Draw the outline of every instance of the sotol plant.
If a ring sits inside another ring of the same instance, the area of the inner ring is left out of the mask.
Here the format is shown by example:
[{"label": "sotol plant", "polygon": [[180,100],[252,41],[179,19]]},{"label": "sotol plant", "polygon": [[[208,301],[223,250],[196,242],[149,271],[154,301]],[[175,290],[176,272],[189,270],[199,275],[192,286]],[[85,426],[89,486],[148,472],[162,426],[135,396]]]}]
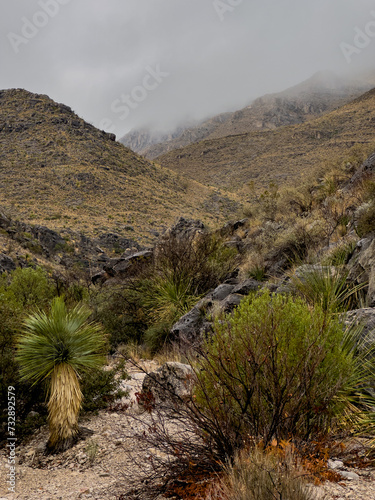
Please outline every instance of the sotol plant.
[{"label": "sotol plant", "polygon": [[79,379],[80,373],[99,368],[103,364],[106,339],[99,325],[86,322],[91,312],[82,306],[77,306],[69,312],[62,298],[55,298],[49,314],[40,311],[29,316],[26,320],[24,326],[24,334],[18,339],[17,354],[16,359],[20,366],[21,379],[30,381],[36,384],[46,380],[48,384],[48,409],[50,436],[47,445],[47,449],[52,452],[62,451],[72,446],[78,435],[78,417],[82,399],[82,394]]}]

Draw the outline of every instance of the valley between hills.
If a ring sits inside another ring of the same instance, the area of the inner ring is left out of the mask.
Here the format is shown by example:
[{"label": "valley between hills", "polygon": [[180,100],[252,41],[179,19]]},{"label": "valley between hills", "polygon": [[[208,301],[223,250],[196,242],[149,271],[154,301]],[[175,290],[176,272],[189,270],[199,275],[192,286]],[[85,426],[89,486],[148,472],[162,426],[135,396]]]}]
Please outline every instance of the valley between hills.
[{"label": "valley between hills", "polygon": [[261,97],[242,110],[221,114],[193,127],[182,127],[167,136],[157,131],[135,130],[123,140],[137,146],[136,153],[114,137],[86,122],[66,105],[21,89],[0,90],[0,395],[9,405],[0,420],[0,466],[9,469],[6,443],[15,392],[17,396],[17,476],[7,482],[5,473],[0,479],[0,500],[46,500],[90,498],[96,500],[232,500],[240,492],[251,493],[260,487],[259,499],[268,500],[270,491],[289,500],[349,498],[353,500],[375,499],[374,418],[375,234],[375,89],[370,81],[344,84],[334,76],[319,75],[284,93]]}]

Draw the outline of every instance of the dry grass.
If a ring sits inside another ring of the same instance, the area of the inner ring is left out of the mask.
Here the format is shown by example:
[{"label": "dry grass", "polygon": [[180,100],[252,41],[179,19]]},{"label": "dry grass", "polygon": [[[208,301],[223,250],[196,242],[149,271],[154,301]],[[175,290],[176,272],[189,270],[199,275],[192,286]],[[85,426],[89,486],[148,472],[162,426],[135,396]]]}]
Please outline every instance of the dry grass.
[{"label": "dry grass", "polygon": [[142,158],[85,122],[72,112],[43,96],[32,94],[25,91],[13,90],[2,95],[0,110],[0,122],[6,124],[0,135],[1,158],[0,163],[0,182],[3,186],[0,195],[0,204],[25,222],[44,225],[59,230],[69,227],[77,232],[93,235],[105,232],[116,232],[147,243],[156,238],[151,232],[160,232],[172,224],[180,214],[188,218],[200,218],[210,226],[222,223],[238,206],[235,197],[225,196],[218,191],[204,186],[195,181],[188,181],[180,175],[158,166]]},{"label": "dry grass", "polygon": [[256,448],[250,452],[243,451],[236,456],[233,465],[227,466],[225,475],[211,490],[205,500],[267,500],[271,499],[280,500],[285,498],[289,500],[312,500],[313,496],[306,486],[306,474],[301,467],[297,465],[297,459],[290,451],[282,458],[269,452],[265,452],[260,449]]},{"label": "dry grass", "polygon": [[[283,127],[274,130],[246,133],[215,139],[202,141],[168,153],[159,157],[157,161],[161,164],[205,184],[229,189],[242,194],[246,199],[246,184],[254,180],[257,186],[266,188],[271,181],[292,186],[297,178],[299,184],[313,173],[327,172],[333,164],[364,158],[375,149],[375,141],[373,131],[373,124],[375,120],[375,89],[354,101],[328,114],[303,124]],[[353,152],[353,146],[358,146]]]}]

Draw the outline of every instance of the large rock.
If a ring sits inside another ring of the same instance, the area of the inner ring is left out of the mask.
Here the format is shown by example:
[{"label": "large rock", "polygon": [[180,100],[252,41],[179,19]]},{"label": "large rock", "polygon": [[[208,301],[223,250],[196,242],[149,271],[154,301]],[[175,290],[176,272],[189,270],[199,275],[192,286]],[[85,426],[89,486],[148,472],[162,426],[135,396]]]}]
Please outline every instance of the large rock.
[{"label": "large rock", "polygon": [[357,183],[357,182],[362,180],[365,175],[372,174],[375,172],[375,153],[374,153],[368,157],[363,163],[353,176],[348,184],[352,185]]},{"label": "large rock", "polygon": [[211,317],[226,313],[232,312],[250,292],[259,290],[262,284],[254,279],[248,279],[240,283],[236,280],[230,280],[220,285],[202,299],[187,313],[183,316],[172,326],[171,333],[172,337],[180,341],[182,345],[192,343],[203,335],[212,330],[213,321]]},{"label": "large rock", "polygon": [[180,217],[177,223],[169,229],[167,231],[164,236],[168,236],[182,238],[191,237],[197,233],[201,233],[205,231],[205,227],[203,223],[199,220],[185,219],[184,217]]},{"label": "large rock", "polygon": [[348,264],[349,272],[348,279],[357,284],[361,284],[368,283],[367,300],[367,305],[371,307],[375,306],[375,240],[374,235],[372,235],[359,241],[353,256]]},{"label": "large rock", "polygon": [[166,401],[174,401],[180,399],[184,399],[190,396],[194,383],[194,373],[191,366],[176,362],[167,362],[156,370],[146,375],[142,385],[142,392],[147,400],[147,394],[151,393],[153,397],[154,402],[158,403]]},{"label": "large rock", "polygon": [[56,232],[44,226],[37,225],[35,226],[30,226],[30,231],[33,235],[39,242],[42,246],[45,252],[48,254],[64,248],[67,242]]},{"label": "large rock", "polygon": [[178,339],[180,341],[189,343],[195,340],[199,335],[206,321],[206,313],[208,309],[212,304],[211,296],[208,296],[203,299],[187,313],[183,316],[172,326],[171,331],[172,338]]},{"label": "large rock", "polygon": [[220,301],[225,299],[228,295],[230,295],[235,287],[235,285],[231,284],[224,283],[220,285],[212,292],[211,296],[212,300],[216,300]]},{"label": "large rock", "polygon": [[348,325],[361,325],[363,328],[361,332],[361,337],[364,341],[366,346],[373,345],[375,342],[375,309],[370,307],[354,310],[350,311],[345,314],[345,323]]},{"label": "large rock", "polygon": [[95,274],[92,278],[92,283],[104,283],[107,279],[115,277],[120,279],[129,276],[141,266],[148,263],[153,257],[153,250],[146,250],[137,252],[127,257],[123,257],[116,259],[102,258],[104,263],[103,270]]},{"label": "large rock", "polygon": [[12,271],[16,269],[16,265],[13,260],[13,259],[8,256],[4,254],[0,254],[0,274],[3,274],[1,273]]}]

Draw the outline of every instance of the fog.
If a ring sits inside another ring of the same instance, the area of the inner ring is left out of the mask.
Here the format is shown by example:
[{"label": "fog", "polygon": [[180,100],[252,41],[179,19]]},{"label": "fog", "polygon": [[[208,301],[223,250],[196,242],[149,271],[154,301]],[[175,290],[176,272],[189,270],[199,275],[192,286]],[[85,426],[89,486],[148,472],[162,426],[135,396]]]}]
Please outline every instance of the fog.
[{"label": "fog", "polygon": [[148,126],[163,130],[172,128],[186,120],[199,120],[218,113],[241,108],[260,95],[285,89],[302,81],[318,71],[327,69],[356,76],[362,72],[372,70],[375,52],[375,7],[372,0],[283,0],[116,0],[18,0],[14,2],[3,2],[0,30],[1,63],[0,88],[24,88],[33,92],[47,94],[53,99],[71,106],[75,112],[96,126],[114,132],[119,137],[133,128]]}]

